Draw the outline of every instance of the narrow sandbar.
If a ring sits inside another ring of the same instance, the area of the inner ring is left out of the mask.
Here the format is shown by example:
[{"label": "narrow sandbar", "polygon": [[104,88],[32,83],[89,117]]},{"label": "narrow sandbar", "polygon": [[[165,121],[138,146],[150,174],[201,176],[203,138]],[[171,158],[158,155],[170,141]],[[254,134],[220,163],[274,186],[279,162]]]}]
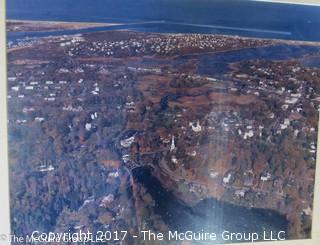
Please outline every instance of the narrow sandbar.
[{"label": "narrow sandbar", "polygon": [[71,22],[49,21],[44,21],[24,20],[7,20],[6,26],[7,30],[8,31],[12,32],[27,31],[40,31],[38,32],[45,31],[67,30],[76,29],[74,30],[81,29],[93,27],[110,26],[119,24],[117,23],[105,23],[83,22]]}]

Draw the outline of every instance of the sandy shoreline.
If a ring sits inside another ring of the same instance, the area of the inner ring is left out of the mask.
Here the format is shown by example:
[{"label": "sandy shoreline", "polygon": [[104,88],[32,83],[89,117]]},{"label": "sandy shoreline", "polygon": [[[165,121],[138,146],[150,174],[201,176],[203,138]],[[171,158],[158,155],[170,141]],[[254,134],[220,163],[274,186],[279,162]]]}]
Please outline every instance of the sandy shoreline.
[{"label": "sandy shoreline", "polygon": [[96,25],[115,25],[119,23],[111,23],[93,22],[86,22],[66,21],[57,21],[39,20],[25,20],[11,19],[7,19],[6,22],[18,23],[17,22],[23,23],[21,22],[26,23],[42,23],[59,24],[79,24]]},{"label": "sandy shoreline", "polygon": [[107,23],[85,22],[71,22],[57,21],[25,20],[10,20],[10,19],[6,21],[6,25],[7,31],[17,32],[22,31],[46,31],[61,30],[80,29],[93,27],[110,26],[116,25],[119,23]]},{"label": "sandy shoreline", "polygon": [[316,6],[320,6],[320,1],[318,0],[302,0],[304,1],[296,0],[252,0],[250,1],[260,2],[275,3],[290,4],[303,5]]}]

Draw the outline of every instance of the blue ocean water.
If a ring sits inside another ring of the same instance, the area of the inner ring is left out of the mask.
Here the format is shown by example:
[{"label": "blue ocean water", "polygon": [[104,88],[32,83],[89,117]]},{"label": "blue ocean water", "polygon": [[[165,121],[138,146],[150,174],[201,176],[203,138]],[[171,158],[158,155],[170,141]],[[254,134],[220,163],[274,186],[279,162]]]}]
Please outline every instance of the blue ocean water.
[{"label": "blue ocean water", "polygon": [[320,41],[320,7],[286,4],[267,3],[244,0],[132,0],[54,0],[7,0],[7,19],[47,20],[97,22],[111,22],[124,23],[158,21],[158,23],[134,25],[127,27],[130,29],[154,32],[171,32],[176,33],[181,32],[210,33],[227,34],[268,38],[277,38],[297,40]]}]

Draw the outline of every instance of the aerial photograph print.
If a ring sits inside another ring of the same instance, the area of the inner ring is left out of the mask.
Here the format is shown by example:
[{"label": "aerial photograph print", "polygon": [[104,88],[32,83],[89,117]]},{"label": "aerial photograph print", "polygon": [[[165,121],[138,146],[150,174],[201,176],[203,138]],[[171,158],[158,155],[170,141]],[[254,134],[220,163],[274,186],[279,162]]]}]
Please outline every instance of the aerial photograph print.
[{"label": "aerial photograph print", "polygon": [[243,242],[311,239],[312,231],[314,196],[320,98],[320,5],[308,0],[298,4],[293,1],[233,0],[6,0],[6,30],[9,175],[12,244],[99,244],[122,245],[187,245],[226,244]]}]

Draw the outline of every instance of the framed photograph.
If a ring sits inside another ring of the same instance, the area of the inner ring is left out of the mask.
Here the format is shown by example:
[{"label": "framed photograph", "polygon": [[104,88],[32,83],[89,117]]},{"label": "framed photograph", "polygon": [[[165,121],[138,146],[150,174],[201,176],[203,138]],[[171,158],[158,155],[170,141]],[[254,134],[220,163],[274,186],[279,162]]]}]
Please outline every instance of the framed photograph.
[{"label": "framed photograph", "polygon": [[264,242],[268,244],[320,244],[319,203],[319,172],[317,166],[320,100],[320,2],[309,0],[300,1],[226,0],[31,0],[8,0],[1,11],[2,25],[1,88],[1,173],[3,205],[0,236],[1,244],[45,244],[178,245],[227,244]]}]

